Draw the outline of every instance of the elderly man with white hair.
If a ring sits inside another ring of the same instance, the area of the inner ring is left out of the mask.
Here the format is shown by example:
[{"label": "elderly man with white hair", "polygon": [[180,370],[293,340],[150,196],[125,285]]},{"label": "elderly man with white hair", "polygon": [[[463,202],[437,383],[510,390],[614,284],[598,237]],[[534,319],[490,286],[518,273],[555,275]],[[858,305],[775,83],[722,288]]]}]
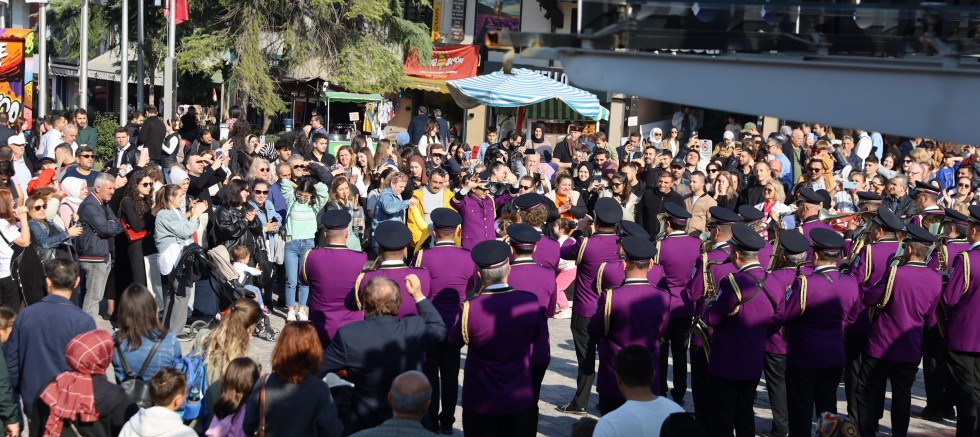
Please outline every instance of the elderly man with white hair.
[{"label": "elderly man with white hair", "polygon": [[[86,273],[85,288],[85,297],[81,309],[95,319],[99,316],[99,307],[104,294],[112,263],[112,249],[114,237],[123,232],[123,228],[109,204],[117,188],[117,179],[108,173],[102,173],[96,179],[92,193],[82,201],[78,210],[79,222],[83,227],[83,234],[78,237],[76,245],[78,250],[81,269]],[[111,307],[107,310],[111,313]]]}]

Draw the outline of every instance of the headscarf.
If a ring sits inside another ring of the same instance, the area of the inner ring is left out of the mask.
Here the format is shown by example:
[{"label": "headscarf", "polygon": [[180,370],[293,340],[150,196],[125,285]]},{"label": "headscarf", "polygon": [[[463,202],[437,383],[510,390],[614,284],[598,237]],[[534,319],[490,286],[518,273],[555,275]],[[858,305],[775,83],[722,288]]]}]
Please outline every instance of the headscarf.
[{"label": "headscarf", "polygon": [[[576,166],[572,174],[573,184],[574,184],[573,188],[578,191],[588,191],[591,185],[594,180],[594,171],[591,163],[587,162],[582,162]],[[579,171],[583,166],[588,170],[589,174],[589,178],[587,180],[583,181],[578,177]]]},{"label": "headscarf", "polygon": [[[658,127],[654,127],[650,135],[650,140],[653,146],[659,149],[660,148],[660,144],[663,139],[663,133],[662,129]],[[660,140],[654,135],[659,132],[661,135]]]},{"label": "headscarf", "polygon": [[84,179],[72,177],[67,177],[61,182],[62,189],[67,195],[64,200],[69,203],[74,205],[76,210],[82,201],[83,199],[80,198],[81,190],[85,187],[87,183]]},{"label": "headscarf", "polygon": [[180,185],[184,180],[189,179],[189,177],[186,171],[179,168],[175,168],[170,171],[169,176],[171,184]]},{"label": "headscarf", "polygon": [[[532,143],[537,144],[544,143],[545,141],[544,133],[545,131],[545,126],[543,123],[539,123],[534,126],[534,128],[532,131],[531,139]],[[540,128],[542,132],[542,137],[539,139],[534,136],[534,130],[538,129]]]},{"label": "headscarf", "polygon": [[[421,178],[421,185],[424,185],[428,183],[427,169],[425,161],[420,155],[413,155],[410,159],[410,164],[414,162],[414,163],[418,163],[421,167],[422,171]],[[408,168],[409,172],[408,175],[414,179],[415,178],[411,174],[410,168]]]},{"label": "headscarf", "polygon": [[100,418],[95,403],[92,375],[104,375],[113,355],[113,339],[107,331],[97,329],[77,335],[66,346],[65,359],[71,370],[59,374],[53,383],[49,384],[40,395],[40,399],[50,407],[50,413],[45,424],[45,435],[60,435],[65,421],[95,422]]}]

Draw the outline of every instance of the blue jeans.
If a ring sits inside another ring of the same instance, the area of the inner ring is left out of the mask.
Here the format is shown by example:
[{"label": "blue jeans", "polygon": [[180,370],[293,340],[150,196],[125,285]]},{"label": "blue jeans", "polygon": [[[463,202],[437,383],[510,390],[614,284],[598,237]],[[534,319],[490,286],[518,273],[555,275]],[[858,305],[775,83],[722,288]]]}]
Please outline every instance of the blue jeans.
[{"label": "blue jeans", "polygon": [[[309,287],[298,283],[298,275],[300,264],[306,252],[314,248],[314,239],[294,240],[285,243],[284,260],[286,279],[285,290],[287,307],[291,307],[298,303],[300,306],[306,306],[309,292]],[[297,287],[299,290],[299,301],[296,300],[296,295]]]}]

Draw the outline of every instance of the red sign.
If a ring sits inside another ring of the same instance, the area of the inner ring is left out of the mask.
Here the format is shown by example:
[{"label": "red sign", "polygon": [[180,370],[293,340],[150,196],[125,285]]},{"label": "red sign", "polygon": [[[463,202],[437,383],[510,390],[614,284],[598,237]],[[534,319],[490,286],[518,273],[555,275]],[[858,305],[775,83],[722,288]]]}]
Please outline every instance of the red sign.
[{"label": "red sign", "polygon": [[433,48],[432,56],[428,65],[419,65],[414,56],[409,56],[404,69],[405,74],[417,78],[442,80],[440,81],[468,78],[476,75],[479,60],[478,47],[471,45]]}]

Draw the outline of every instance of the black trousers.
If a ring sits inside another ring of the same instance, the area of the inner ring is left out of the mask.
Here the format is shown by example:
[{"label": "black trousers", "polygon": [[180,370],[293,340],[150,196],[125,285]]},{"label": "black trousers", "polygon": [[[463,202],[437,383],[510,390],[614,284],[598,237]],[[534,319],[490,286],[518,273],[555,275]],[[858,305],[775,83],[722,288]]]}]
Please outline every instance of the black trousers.
[{"label": "black trousers", "polygon": [[589,318],[575,314],[573,314],[571,320],[571,329],[578,367],[576,392],[572,401],[574,407],[588,408],[589,404],[589,400],[595,376],[596,344],[594,340],[589,337],[587,330]]},{"label": "black trousers", "polygon": [[692,317],[669,318],[665,333],[660,342],[660,372],[659,377],[660,395],[666,395],[667,391],[668,357],[668,350],[673,359],[673,387],[669,392],[675,402],[682,404],[687,388],[687,353],[690,336],[690,329],[692,321]]},{"label": "black trousers", "polygon": [[[853,332],[849,330],[845,330],[845,366],[843,374],[844,379],[845,393],[847,404],[847,415],[851,418],[857,420],[860,416],[858,409],[858,403],[856,394],[861,368],[861,364],[868,341],[868,335]],[[883,385],[875,404],[878,405],[875,417],[879,420],[883,417],[884,405],[884,400],[886,392]]]},{"label": "black trousers", "polygon": [[773,418],[771,430],[771,434],[785,436],[789,431],[789,421],[787,405],[786,362],[786,356],[766,352],[765,357],[763,371],[766,382],[766,386]]},{"label": "black trousers", "polygon": [[943,342],[942,336],[937,325],[925,328],[922,347],[923,361],[923,377],[926,396],[926,406],[923,410],[928,414],[942,415],[953,410],[953,396],[946,391],[950,390],[948,369],[946,361],[947,352]]},{"label": "black trousers", "polygon": [[911,406],[911,389],[914,382],[918,367],[918,363],[895,363],[881,360],[865,355],[862,359],[862,363],[857,390],[858,409],[859,415],[858,423],[860,431],[862,437],[875,437],[875,431],[878,420],[877,412],[879,408],[883,408],[883,398],[879,398],[878,394],[884,389],[886,381],[890,381],[892,390],[891,413],[891,421],[892,435],[896,437],[903,437],[907,435],[910,418]]},{"label": "black trousers", "polygon": [[458,398],[458,378],[460,370],[460,350],[449,345],[448,340],[444,340],[426,351],[425,360],[423,371],[427,377],[432,388],[431,400],[426,420],[429,429],[436,431],[441,427],[451,428],[455,420],[455,409]]},{"label": "black trousers", "polygon": [[19,285],[13,277],[10,276],[0,279],[0,304],[1,304],[17,312],[21,309],[21,302],[22,302]]},{"label": "black trousers", "polygon": [[706,430],[710,417],[709,413],[710,407],[709,401],[710,397],[707,369],[708,363],[703,347],[692,344],[690,348],[691,364],[691,379],[692,399],[694,407],[694,413],[697,420]]},{"label": "black trousers", "polygon": [[827,411],[837,413],[837,388],[840,382],[842,367],[836,367],[817,369],[811,369],[794,366],[786,366],[786,383],[789,419],[789,437],[808,437],[812,435],[811,428],[814,409],[818,415]]},{"label": "black trousers", "polygon": [[600,416],[604,416],[609,413],[615,410],[621,406],[625,403],[625,399],[620,399],[608,397],[600,395],[599,398],[599,402],[597,406],[600,412]]},{"label": "black trousers", "polygon": [[755,417],[753,409],[753,404],[759,379],[740,381],[709,375],[708,381],[710,385],[709,418],[707,427],[708,435],[715,437],[732,435],[733,429],[736,437],[755,437]]},{"label": "black trousers", "polygon": [[467,437],[525,437],[534,437],[537,420],[537,416],[533,411],[533,405],[520,412],[502,415],[485,415],[463,410],[463,434]]},{"label": "black trousers", "polygon": [[956,437],[973,437],[980,436],[980,427],[977,422],[977,407],[980,403],[980,353],[960,352],[950,349],[946,362],[949,370],[951,395],[953,395],[956,408],[957,420]]}]

